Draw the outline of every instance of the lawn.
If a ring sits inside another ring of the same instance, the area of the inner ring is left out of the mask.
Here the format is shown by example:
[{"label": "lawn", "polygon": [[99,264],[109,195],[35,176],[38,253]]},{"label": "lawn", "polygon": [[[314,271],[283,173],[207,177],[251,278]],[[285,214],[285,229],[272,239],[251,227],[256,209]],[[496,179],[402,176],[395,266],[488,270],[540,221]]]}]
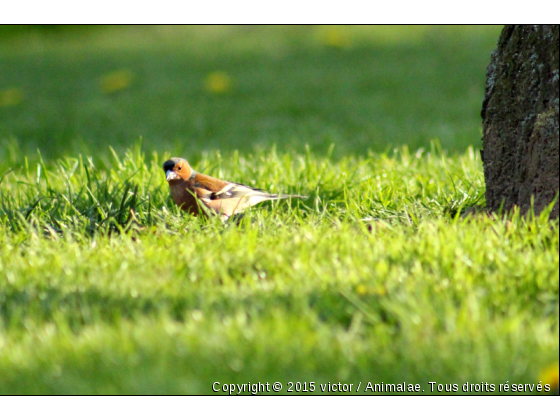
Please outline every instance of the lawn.
[{"label": "lawn", "polygon": [[[270,385],[258,394],[405,394],[541,394],[536,385],[558,384],[559,324],[559,224],[546,216],[495,215],[484,212],[484,178],[479,154],[485,70],[501,29],[497,27],[150,27],[31,29],[0,32],[0,394],[228,394],[233,383],[247,395],[257,383]],[[171,199],[161,164],[170,156],[183,156],[200,172],[274,192],[303,194],[309,198],[261,204],[249,211],[237,224],[202,220],[181,213]]]}]

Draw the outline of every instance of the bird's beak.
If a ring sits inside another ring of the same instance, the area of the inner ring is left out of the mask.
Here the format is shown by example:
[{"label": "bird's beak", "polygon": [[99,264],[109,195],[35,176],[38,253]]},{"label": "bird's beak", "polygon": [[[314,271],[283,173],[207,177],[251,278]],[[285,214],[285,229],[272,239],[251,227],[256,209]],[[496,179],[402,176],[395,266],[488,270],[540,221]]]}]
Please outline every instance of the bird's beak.
[{"label": "bird's beak", "polygon": [[169,181],[176,179],[180,178],[179,177],[174,171],[170,170],[169,169],[166,173],[166,180]]}]

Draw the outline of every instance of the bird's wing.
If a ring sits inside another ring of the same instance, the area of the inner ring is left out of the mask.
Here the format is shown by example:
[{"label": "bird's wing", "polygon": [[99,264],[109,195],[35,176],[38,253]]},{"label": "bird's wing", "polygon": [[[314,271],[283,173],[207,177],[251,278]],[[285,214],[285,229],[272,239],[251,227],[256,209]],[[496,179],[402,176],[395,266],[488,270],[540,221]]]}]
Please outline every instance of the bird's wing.
[{"label": "bird's wing", "polygon": [[278,196],[275,194],[270,194],[260,189],[256,189],[240,184],[233,183],[229,183],[219,191],[214,192],[210,195],[212,199],[232,199],[242,197],[266,197],[269,199],[275,198]]},{"label": "bird's wing", "polygon": [[193,181],[193,187],[197,197],[202,203],[215,212],[229,217],[233,215],[241,212],[247,208],[264,201],[282,198],[306,198],[301,196],[280,196],[277,194],[270,194],[265,191],[240,184],[224,181],[205,175],[197,174]]},{"label": "bird's wing", "polygon": [[270,194],[264,191],[256,189],[243,185],[221,181],[225,184],[218,191],[215,183],[210,184],[203,182],[195,182],[194,187],[197,197],[208,207],[216,212],[229,216],[240,212],[247,208],[263,201],[276,199],[279,197],[275,194]]}]

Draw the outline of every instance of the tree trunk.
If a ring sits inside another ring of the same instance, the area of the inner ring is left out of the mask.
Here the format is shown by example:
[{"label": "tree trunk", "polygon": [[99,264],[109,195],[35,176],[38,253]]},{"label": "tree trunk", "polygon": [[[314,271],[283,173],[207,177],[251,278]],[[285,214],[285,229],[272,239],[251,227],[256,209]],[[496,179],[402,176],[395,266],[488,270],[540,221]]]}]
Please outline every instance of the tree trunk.
[{"label": "tree trunk", "polygon": [[[483,119],[483,148],[482,155],[486,185],[486,200],[488,209],[494,211],[502,207],[507,210],[518,205],[523,213],[530,209],[532,197],[534,201],[534,211],[538,214],[557,197],[559,189],[559,25],[506,25],[503,30],[487,70],[486,90],[481,114]],[[559,204],[557,199],[550,217],[557,218],[559,214]]]}]

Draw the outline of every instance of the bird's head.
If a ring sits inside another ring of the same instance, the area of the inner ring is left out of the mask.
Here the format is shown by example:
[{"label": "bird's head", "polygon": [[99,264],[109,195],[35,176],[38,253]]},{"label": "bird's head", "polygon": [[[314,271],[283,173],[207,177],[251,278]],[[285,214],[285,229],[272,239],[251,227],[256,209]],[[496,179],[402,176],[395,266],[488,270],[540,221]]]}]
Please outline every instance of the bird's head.
[{"label": "bird's head", "polygon": [[170,182],[174,180],[188,180],[194,172],[186,160],[181,158],[171,158],[164,163],[163,167],[166,177],[166,181]]}]

